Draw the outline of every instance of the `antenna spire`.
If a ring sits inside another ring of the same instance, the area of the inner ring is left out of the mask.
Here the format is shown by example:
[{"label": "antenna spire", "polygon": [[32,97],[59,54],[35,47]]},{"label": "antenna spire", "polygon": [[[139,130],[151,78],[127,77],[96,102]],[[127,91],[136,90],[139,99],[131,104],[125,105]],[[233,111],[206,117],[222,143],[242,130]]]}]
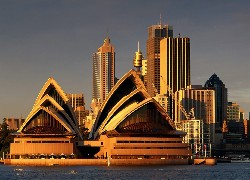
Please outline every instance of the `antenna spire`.
[{"label": "antenna spire", "polygon": [[160,24],[162,27],[162,16],[160,12]]},{"label": "antenna spire", "polygon": [[106,35],[107,39],[109,36],[109,29],[107,28]]},{"label": "antenna spire", "polygon": [[140,45],[138,40],[138,52],[140,52],[140,50],[139,45]]}]

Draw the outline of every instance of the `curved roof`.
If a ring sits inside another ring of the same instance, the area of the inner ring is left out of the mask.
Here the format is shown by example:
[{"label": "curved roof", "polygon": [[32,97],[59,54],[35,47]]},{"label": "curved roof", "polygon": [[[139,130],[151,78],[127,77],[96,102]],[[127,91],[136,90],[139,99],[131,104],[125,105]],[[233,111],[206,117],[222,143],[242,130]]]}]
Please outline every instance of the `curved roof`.
[{"label": "curved roof", "polygon": [[[62,125],[68,132],[69,133],[74,134],[81,138],[82,138],[73,110],[66,95],[62,89],[58,84],[53,78],[49,78],[39,93],[37,98],[31,111],[18,131],[19,133],[23,132],[24,133],[26,128],[33,123],[31,122],[37,120],[37,116],[42,113],[44,113],[51,116],[53,119],[55,121]],[[44,121],[48,121],[46,117],[43,117]],[[32,124],[36,124],[36,125],[33,126],[41,126],[41,124],[37,125],[36,122]],[[44,124],[48,127],[49,125]],[[39,121],[43,121],[41,120],[39,119]]]},{"label": "curved roof", "polygon": [[116,129],[125,119],[138,110],[150,103],[155,107],[156,111],[160,113],[163,118],[169,125],[172,130],[176,128],[175,127],[165,110],[159,103],[148,94],[144,85],[142,81],[138,75],[135,70],[131,70],[121,78],[113,88],[104,102],[99,112],[96,120],[90,134],[90,138],[96,139],[99,135],[106,131],[111,131]]}]

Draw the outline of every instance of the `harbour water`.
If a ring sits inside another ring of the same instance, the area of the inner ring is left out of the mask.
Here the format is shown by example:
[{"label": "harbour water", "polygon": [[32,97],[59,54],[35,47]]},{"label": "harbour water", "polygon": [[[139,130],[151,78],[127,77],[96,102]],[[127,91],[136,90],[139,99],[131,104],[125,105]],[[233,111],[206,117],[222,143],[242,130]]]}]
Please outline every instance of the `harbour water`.
[{"label": "harbour water", "polygon": [[250,163],[238,163],[234,164],[228,163],[221,163],[215,166],[199,165],[182,165],[168,166],[170,165],[162,166],[96,166],[60,166],[42,167],[20,166],[14,166],[0,165],[0,180],[10,179],[8,180],[17,179],[36,179],[40,180],[51,179],[105,179],[131,179],[135,180],[140,179],[182,179],[228,179],[250,179]]}]

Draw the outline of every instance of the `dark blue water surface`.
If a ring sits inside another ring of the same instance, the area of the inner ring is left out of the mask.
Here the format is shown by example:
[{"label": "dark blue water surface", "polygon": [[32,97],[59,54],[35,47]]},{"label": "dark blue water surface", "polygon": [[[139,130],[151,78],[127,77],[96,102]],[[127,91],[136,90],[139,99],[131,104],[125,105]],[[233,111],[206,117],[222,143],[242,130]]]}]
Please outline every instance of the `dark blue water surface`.
[{"label": "dark blue water surface", "polygon": [[39,179],[43,180],[48,179],[58,179],[62,180],[67,179],[134,179],[132,180],[142,179],[198,179],[250,179],[250,163],[237,163],[233,164],[229,163],[222,163],[214,166],[198,165],[182,165],[168,166],[170,165],[162,166],[97,166],[61,166],[43,167],[21,166],[14,166],[0,165],[0,180],[11,179]]}]

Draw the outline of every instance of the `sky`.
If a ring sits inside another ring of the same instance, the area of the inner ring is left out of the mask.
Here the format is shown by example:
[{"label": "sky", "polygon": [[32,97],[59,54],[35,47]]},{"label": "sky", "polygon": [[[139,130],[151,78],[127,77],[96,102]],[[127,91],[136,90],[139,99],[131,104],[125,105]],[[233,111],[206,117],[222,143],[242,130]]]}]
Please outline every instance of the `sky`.
[{"label": "sky", "polygon": [[83,93],[85,97],[86,109],[90,109],[90,105],[92,93],[92,55],[102,44],[108,34],[115,48],[116,56],[116,77],[120,78],[128,71],[133,68],[133,60],[134,54],[137,49],[137,42],[140,41],[140,48],[145,57],[146,53],[147,27],[159,23],[161,14],[163,24],[168,24],[174,27],[174,36],[189,37],[191,41],[191,85],[204,85],[207,79],[214,73],[218,75],[228,89],[228,101],[237,102],[244,111],[246,119],[250,110],[250,9],[250,0],[244,0],[154,0],[35,0],[0,0],[0,121],[4,118],[25,118],[31,110],[37,96],[47,79],[52,75],[66,93]]}]

